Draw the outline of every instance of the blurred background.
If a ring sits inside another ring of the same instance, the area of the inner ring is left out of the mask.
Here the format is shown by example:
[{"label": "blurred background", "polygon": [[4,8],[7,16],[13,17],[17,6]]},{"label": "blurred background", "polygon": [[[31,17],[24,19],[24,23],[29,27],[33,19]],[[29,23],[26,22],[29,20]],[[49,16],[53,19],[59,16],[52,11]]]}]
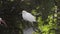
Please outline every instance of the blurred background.
[{"label": "blurred background", "polygon": [[[23,16],[19,13],[21,13],[23,9],[32,14],[35,16],[38,23],[38,27],[41,31],[41,34],[60,34],[60,0],[0,0],[0,17],[7,23],[8,27],[3,26],[5,25],[0,25],[0,34],[23,34],[24,32],[23,31],[26,26],[24,25],[26,25],[23,20],[22,17]],[[32,34],[40,34],[37,32],[32,32]],[[27,26],[29,26],[28,23]]]}]

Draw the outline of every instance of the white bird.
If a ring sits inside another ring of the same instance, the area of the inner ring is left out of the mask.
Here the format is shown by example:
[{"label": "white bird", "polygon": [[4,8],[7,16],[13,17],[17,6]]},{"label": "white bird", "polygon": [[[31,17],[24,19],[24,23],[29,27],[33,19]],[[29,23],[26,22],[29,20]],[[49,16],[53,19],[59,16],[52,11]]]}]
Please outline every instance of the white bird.
[{"label": "white bird", "polygon": [[[36,32],[36,29],[40,31],[38,28],[39,27],[35,27],[38,26],[38,25],[34,16],[30,13],[24,10],[22,12],[22,18],[26,21],[32,22],[31,23],[33,28]],[[34,26],[34,24],[35,24],[35,25]]]},{"label": "white bird", "polygon": [[23,10],[22,12],[22,16],[24,20],[31,22],[33,25],[33,22],[36,22],[36,20],[34,16],[30,13],[26,12],[28,11]]},{"label": "white bird", "polygon": [[4,20],[3,21],[1,17],[0,20],[0,26],[2,22],[7,28],[7,25]]}]

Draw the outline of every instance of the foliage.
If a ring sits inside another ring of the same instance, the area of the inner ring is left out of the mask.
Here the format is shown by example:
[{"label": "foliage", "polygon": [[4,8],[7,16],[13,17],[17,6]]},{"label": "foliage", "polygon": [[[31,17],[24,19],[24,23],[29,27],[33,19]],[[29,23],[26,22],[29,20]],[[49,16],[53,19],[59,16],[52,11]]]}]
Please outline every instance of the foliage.
[{"label": "foliage", "polygon": [[[56,29],[57,26],[56,22],[57,23],[57,18],[53,18],[53,15],[57,15],[57,14],[50,14],[50,15],[48,15],[48,18],[46,20],[49,23],[46,25],[44,24],[44,21],[43,21],[41,16],[39,16],[37,22],[38,22],[38,25],[39,27],[38,27],[41,30],[42,34],[55,34],[55,30],[51,30],[51,29]],[[36,32],[32,34],[40,34]],[[36,14],[35,12],[34,12]],[[51,31],[50,30],[51,30]]]},{"label": "foliage", "polygon": [[[2,28],[0,28],[1,31],[0,34],[5,34],[6,33],[6,34],[23,34],[23,31],[22,31],[25,27],[26,24],[24,24],[26,22],[22,20],[22,18],[21,15],[18,14],[21,13],[24,8],[27,11],[31,12],[35,16],[38,23],[38,27],[40,29],[42,34],[55,34],[55,30],[52,29],[57,29],[57,18],[56,18],[57,17],[57,13],[55,13],[57,10],[58,7],[60,6],[60,2],[59,2],[60,0],[0,0],[0,17],[2,17],[4,21],[4,19],[8,26],[8,28],[5,28],[3,25]],[[40,34],[38,32],[33,32],[33,34]],[[58,5],[58,7],[56,5]],[[40,14],[38,15],[38,13]],[[60,26],[58,28],[60,28]],[[56,3],[56,2],[58,2]],[[56,5],[55,4],[56,3]],[[5,31],[7,31],[5,32]],[[58,4],[57,4],[58,3]]]}]

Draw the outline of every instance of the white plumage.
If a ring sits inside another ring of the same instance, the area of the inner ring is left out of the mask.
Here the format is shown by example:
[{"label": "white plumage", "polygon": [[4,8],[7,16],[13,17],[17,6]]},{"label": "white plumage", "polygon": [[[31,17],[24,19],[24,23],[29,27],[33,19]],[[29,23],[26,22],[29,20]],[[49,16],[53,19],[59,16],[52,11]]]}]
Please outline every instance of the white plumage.
[{"label": "white plumage", "polygon": [[[30,13],[24,10],[22,12],[22,16],[24,20],[31,22],[33,27],[34,32],[35,31],[38,30],[40,33],[40,29],[38,29],[38,25],[34,16]],[[34,24],[35,22],[35,25],[33,25]],[[37,26],[37,27],[36,28],[36,26]]]},{"label": "white plumage", "polygon": [[34,16],[30,13],[26,12],[28,11],[23,10],[22,12],[22,16],[24,20],[31,22],[36,22],[36,20]]}]

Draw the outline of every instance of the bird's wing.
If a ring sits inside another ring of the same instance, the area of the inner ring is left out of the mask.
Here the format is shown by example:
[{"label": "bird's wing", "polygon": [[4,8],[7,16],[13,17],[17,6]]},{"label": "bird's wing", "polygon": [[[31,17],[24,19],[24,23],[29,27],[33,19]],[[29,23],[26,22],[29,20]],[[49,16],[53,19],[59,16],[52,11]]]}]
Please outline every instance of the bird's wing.
[{"label": "bird's wing", "polygon": [[28,20],[32,21],[36,21],[35,18],[32,14],[28,13],[26,15],[28,19]]}]

